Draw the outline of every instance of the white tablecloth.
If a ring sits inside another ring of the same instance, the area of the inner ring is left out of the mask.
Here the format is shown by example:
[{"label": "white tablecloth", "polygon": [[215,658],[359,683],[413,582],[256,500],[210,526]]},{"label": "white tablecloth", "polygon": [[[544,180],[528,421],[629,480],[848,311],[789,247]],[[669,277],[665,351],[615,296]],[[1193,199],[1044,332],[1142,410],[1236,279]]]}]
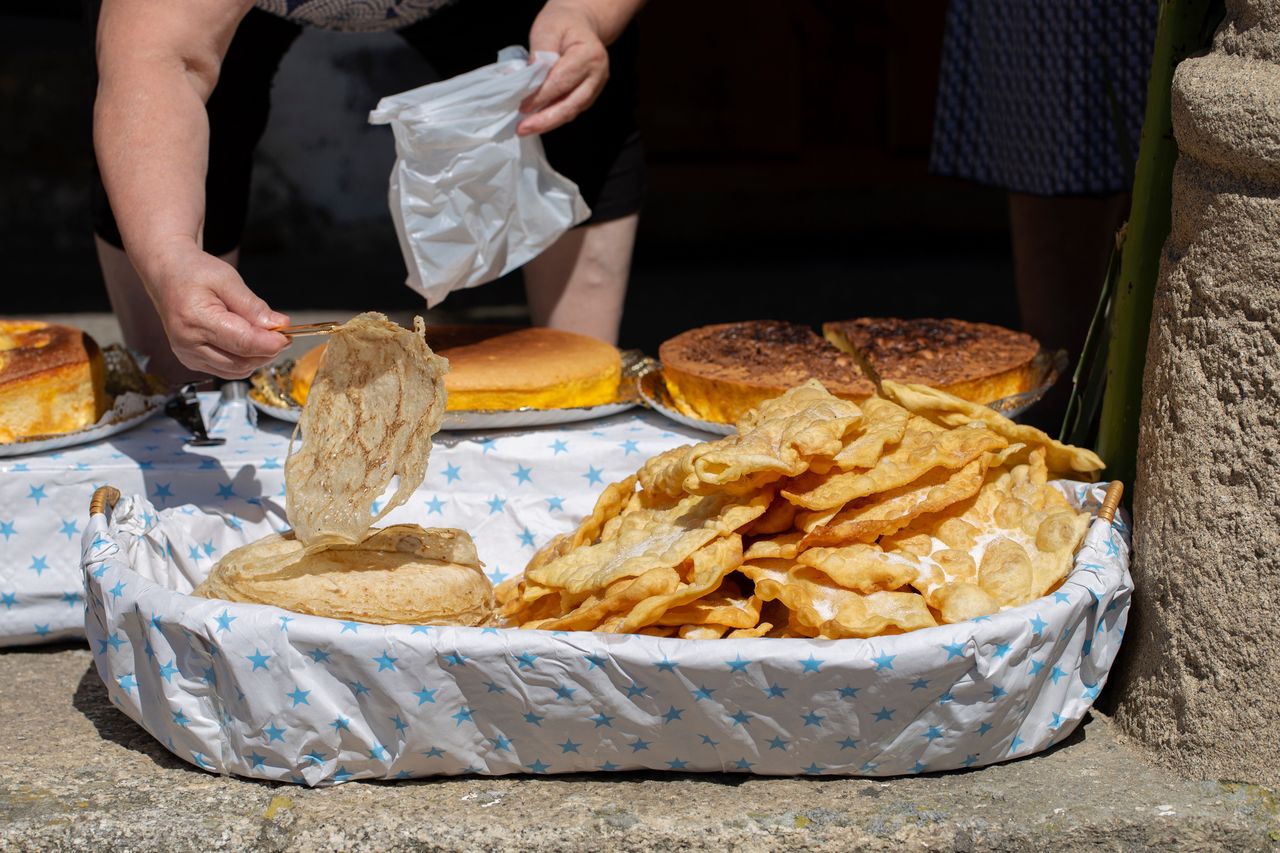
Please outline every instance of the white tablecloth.
[{"label": "white tablecloth", "polygon": [[[283,466],[293,425],[262,417],[255,429],[241,404],[224,409],[210,433],[228,438],[220,448],[186,446],[187,431],[174,421],[161,415],[105,442],[48,454],[0,459],[0,647],[84,637],[84,592],[80,567],[81,539],[93,490],[111,484],[125,494],[142,494],[158,507],[189,505],[223,513],[232,521],[263,516],[264,505],[283,511]],[[407,504],[387,516],[386,524],[412,522],[431,527],[456,527],[469,531],[494,582],[520,571],[534,551],[554,535],[572,528],[591,508],[604,485],[628,476],[649,456],[675,446],[708,437],[641,409],[610,418],[557,427],[437,435],[425,483]],[[188,557],[215,563],[221,556],[210,542]],[[210,393],[200,399],[208,416],[218,397]]]}]

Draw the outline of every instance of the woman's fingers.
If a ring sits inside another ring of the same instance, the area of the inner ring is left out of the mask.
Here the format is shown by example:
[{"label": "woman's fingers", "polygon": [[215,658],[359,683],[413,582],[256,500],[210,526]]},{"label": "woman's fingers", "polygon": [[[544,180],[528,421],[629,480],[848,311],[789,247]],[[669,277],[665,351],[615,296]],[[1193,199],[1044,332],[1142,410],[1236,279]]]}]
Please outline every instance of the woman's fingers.
[{"label": "woman's fingers", "polygon": [[518,135],[528,135],[545,133],[567,123],[575,118],[588,108],[598,96],[601,87],[594,85],[593,80],[584,80],[580,85],[559,101],[523,120],[517,128]]},{"label": "woman's fingers", "polygon": [[548,2],[535,20],[530,32],[530,48],[532,52],[545,51],[559,52],[560,56],[541,86],[521,104],[520,111],[527,114],[516,130],[521,135],[544,133],[568,122],[590,106],[607,82],[609,60],[608,53],[598,31],[598,23],[576,5]]},{"label": "woman's fingers", "polygon": [[244,379],[260,366],[259,362],[236,356],[210,344],[202,344],[191,348],[185,348],[181,351],[175,351],[182,363],[193,370],[211,374],[226,379]]},{"label": "woman's fingers", "polygon": [[227,309],[259,327],[266,329],[287,325],[289,318],[285,315],[272,310],[267,303],[250,290],[237,275],[221,277],[211,286]]},{"label": "woman's fingers", "polygon": [[607,67],[607,54],[601,44],[597,54],[589,44],[579,43],[568,47],[552,68],[543,84],[521,104],[520,111],[526,113],[535,113],[558,101],[576,89],[591,76]]},{"label": "woman's fingers", "polygon": [[210,334],[205,341],[216,346],[220,349],[239,357],[266,359],[276,357],[288,344],[288,339],[284,336],[252,324],[240,315],[224,309],[208,318],[205,328]]},{"label": "woman's fingers", "polygon": [[576,45],[568,50],[555,65],[541,88],[522,105],[522,111],[530,113],[517,127],[518,135],[527,135],[545,133],[574,119],[591,105],[600,94],[608,78],[608,54],[597,40],[598,51],[586,44]]}]

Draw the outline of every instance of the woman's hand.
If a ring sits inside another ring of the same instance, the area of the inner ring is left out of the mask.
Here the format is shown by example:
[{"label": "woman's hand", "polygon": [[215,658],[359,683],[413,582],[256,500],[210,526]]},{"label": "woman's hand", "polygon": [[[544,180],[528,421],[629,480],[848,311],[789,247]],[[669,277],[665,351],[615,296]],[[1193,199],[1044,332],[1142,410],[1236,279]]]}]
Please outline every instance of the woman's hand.
[{"label": "woman's hand", "polygon": [[186,367],[229,379],[243,378],[278,355],[289,344],[286,337],[269,329],[289,324],[289,317],[272,310],[246,286],[235,268],[214,256],[205,253],[194,246],[176,251],[150,267],[147,286],[157,307],[175,355]]},{"label": "woman's hand", "polygon": [[516,128],[519,135],[541,134],[567,123],[587,109],[601,93],[609,75],[609,58],[606,48],[606,37],[610,42],[618,34],[608,32],[593,3],[588,0],[548,0],[532,25],[529,38],[530,52],[551,51],[560,55],[541,87],[521,104],[521,112],[528,114]]}]

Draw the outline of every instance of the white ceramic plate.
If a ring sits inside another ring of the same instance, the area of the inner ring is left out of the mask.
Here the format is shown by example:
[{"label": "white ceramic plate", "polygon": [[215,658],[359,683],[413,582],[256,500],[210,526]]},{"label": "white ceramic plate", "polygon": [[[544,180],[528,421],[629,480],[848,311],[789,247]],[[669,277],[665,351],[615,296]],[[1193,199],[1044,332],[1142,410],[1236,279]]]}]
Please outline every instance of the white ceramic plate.
[{"label": "white ceramic plate", "polygon": [[442,430],[454,431],[514,428],[567,424],[611,416],[635,407],[638,403],[634,400],[587,407],[561,408],[540,410],[534,409],[484,411],[446,411]]},{"label": "white ceramic plate", "polygon": [[32,438],[12,443],[0,443],[0,458],[48,452],[99,441],[134,428],[163,410],[165,399],[162,395],[146,398],[145,408],[104,424],[99,424],[73,432]]}]

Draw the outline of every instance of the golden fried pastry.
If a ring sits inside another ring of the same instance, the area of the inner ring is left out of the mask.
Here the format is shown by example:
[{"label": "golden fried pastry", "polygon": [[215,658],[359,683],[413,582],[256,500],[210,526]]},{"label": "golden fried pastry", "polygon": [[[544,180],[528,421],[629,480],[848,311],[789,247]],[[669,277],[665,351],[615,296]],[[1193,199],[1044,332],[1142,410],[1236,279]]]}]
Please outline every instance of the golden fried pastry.
[{"label": "golden fried pastry", "polygon": [[692,639],[751,636],[849,638],[895,634],[981,616],[1032,601],[1062,583],[1091,519],[1048,482],[1054,472],[1090,477],[1103,465],[1094,453],[1060,444],[1035,428],[1014,424],[994,411],[935,390],[886,382],[879,396],[856,403],[832,396],[813,379],[739,416],[735,435],[673,449],[647,460],[635,475],[605,489],[591,515],[576,531],[553,538],[530,562],[523,575],[497,589],[501,617],[523,628],[648,633]]}]

